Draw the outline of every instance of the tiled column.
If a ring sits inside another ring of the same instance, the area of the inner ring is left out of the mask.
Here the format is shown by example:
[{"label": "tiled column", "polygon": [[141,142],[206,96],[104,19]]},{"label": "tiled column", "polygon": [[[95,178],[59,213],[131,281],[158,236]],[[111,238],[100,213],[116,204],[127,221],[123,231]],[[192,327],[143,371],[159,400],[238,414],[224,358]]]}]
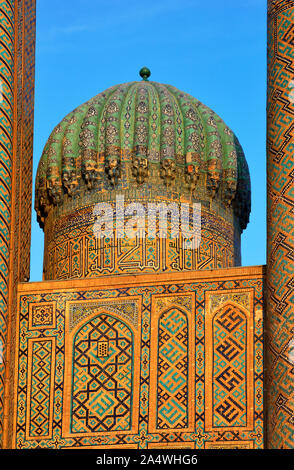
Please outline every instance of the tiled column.
[{"label": "tiled column", "polygon": [[268,0],[268,86],[267,109],[267,262],[267,361],[266,365],[267,375],[267,448],[294,448],[294,275],[294,110],[294,0]]},{"label": "tiled column", "polygon": [[35,38],[35,0],[0,0],[0,19],[1,23],[0,42],[0,221],[0,447],[5,445],[3,436],[11,415],[11,402],[5,398],[9,397],[9,387],[13,380],[13,362],[12,349],[14,330],[14,318],[16,307],[16,299],[17,283],[28,279],[29,275],[31,207],[32,169],[33,115],[34,90]]},{"label": "tiled column", "polygon": [[11,226],[12,180],[13,127],[14,87],[14,51],[15,29],[15,19],[14,2],[5,1],[1,1],[0,6],[1,19],[0,54],[0,77],[1,83],[0,124],[0,237],[0,355],[0,442],[3,431],[4,405],[4,391],[6,356],[6,347],[8,323],[9,277],[9,257]]}]

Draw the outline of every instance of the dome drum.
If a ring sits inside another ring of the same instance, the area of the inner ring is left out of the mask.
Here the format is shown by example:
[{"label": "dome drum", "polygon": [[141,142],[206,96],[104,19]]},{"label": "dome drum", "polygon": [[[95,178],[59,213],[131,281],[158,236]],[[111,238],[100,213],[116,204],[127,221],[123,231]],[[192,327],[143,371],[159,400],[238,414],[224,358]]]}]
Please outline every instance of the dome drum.
[{"label": "dome drum", "polygon": [[[119,238],[115,217],[113,223],[113,237],[98,238],[95,233],[95,210],[97,206],[90,194],[83,207],[73,205],[56,207],[48,216],[45,226],[45,241],[44,280],[58,280],[85,277],[89,278],[121,274],[140,274],[181,271],[193,271],[197,269],[213,269],[233,267],[240,265],[240,232],[236,217],[227,217],[223,212],[218,204],[214,204],[213,210],[209,207],[201,205],[201,237],[200,246],[196,249],[185,247],[185,230],[180,218],[178,237],[173,237],[173,224],[172,216],[167,217],[167,228],[165,236],[161,237],[158,215],[153,227],[156,233],[154,237],[150,236],[150,225],[147,218],[149,204],[159,207],[162,202],[171,207],[179,205],[169,192],[163,197],[159,198],[158,194],[147,192],[141,194],[137,189],[125,191],[124,206],[125,214],[134,202],[142,207],[146,215],[144,227],[145,231],[144,237],[136,236]],[[112,214],[117,215],[115,196],[115,191],[111,191],[100,198],[101,202],[112,208]],[[189,230],[193,231],[193,208],[190,203],[189,207],[190,217]],[[124,228],[132,221],[130,217],[124,216]]]}]

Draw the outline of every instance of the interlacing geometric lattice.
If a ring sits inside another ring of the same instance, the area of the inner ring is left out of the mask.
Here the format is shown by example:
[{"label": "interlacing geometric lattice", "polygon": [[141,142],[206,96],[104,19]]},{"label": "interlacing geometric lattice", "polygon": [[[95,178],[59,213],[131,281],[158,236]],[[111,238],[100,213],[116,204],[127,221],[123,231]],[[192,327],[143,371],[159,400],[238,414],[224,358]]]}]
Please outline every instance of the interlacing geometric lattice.
[{"label": "interlacing geometric lattice", "polygon": [[[213,281],[197,280],[168,282],[158,279],[145,285],[137,279],[137,284],[114,287],[100,283],[100,287],[90,288],[21,293],[18,320],[18,342],[17,385],[14,396],[16,405],[15,418],[17,425],[14,444],[17,448],[52,447],[118,446],[122,448],[126,445],[136,448],[182,445],[200,449],[214,446],[263,448],[263,285],[261,270],[258,276]],[[30,320],[31,305],[43,305],[54,312],[54,322],[35,328]],[[121,315],[120,311],[131,304],[136,306],[136,322],[131,315]],[[36,392],[41,377],[44,373],[43,389],[40,397]],[[49,341],[52,341],[51,367],[49,368]],[[227,406],[226,399],[230,401],[231,410]],[[45,350],[48,354],[42,357]]]},{"label": "interlacing geometric lattice", "polygon": [[71,432],[92,432],[130,430],[131,422],[133,349],[132,332],[124,323],[109,315],[101,314],[88,322],[76,333],[73,349],[74,358],[73,365],[72,408]]}]

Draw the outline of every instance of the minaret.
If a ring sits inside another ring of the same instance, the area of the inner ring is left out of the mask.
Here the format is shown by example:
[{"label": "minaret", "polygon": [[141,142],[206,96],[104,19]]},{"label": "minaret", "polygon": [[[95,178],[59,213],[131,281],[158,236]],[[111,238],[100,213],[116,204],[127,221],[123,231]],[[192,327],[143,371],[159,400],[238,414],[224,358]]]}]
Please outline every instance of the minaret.
[{"label": "minaret", "polygon": [[294,0],[268,0],[268,84],[267,107],[267,291],[267,326],[266,330],[267,342],[267,361],[266,365],[267,375],[267,448],[294,448],[294,281],[293,276],[294,254],[293,236],[294,226]]},{"label": "minaret", "polygon": [[1,2],[0,8],[1,18],[0,63],[0,447],[5,445],[5,423],[7,418],[11,413],[12,400],[5,400],[10,396],[10,388],[13,384],[13,368],[9,369],[8,365],[13,363],[13,359],[9,345],[13,343],[15,331],[15,322],[17,282],[29,280],[31,205],[33,138],[34,71],[35,65],[35,0],[9,0]]}]

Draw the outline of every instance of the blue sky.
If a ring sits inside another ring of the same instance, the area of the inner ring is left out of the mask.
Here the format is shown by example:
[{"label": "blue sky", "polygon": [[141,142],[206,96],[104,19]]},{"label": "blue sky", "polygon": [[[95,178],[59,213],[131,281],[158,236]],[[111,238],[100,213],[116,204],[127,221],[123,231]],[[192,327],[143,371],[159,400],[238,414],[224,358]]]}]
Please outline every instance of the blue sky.
[{"label": "blue sky", "polygon": [[[128,0],[38,0],[37,7],[34,159],[34,177],[43,148],[53,128],[68,112],[105,89],[113,85],[138,79],[138,72],[142,66],[148,66],[152,73],[151,80],[170,84],[194,96],[218,113],[237,135],[244,150],[250,170],[252,189],[252,211],[248,227],[242,236],[242,266],[266,263],[266,0],[169,0]],[[42,280],[43,248],[43,233],[36,222],[36,214],[32,212],[31,282]]]}]

